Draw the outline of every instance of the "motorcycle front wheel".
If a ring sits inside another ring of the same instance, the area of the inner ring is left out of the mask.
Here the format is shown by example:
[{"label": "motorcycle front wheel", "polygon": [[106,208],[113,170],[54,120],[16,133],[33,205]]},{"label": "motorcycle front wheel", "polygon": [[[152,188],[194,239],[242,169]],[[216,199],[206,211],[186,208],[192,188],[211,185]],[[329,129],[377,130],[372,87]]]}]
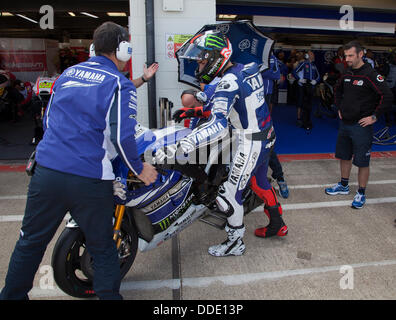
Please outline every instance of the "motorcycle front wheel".
[{"label": "motorcycle front wheel", "polygon": [[[52,256],[51,263],[53,270],[54,279],[59,288],[66,293],[71,296],[79,298],[90,298],[96,296],[93,287],[93,268],[92,259],[86,248],[84,235],[80,228],[65,228],[58,239],[55,245]],[[138,241],[138,237],[137,233],[133,227],[123,223],[121,229],[121,244],[118,250],[120,264],[121,280],[126,275],[133,263],[137,253]]]}]

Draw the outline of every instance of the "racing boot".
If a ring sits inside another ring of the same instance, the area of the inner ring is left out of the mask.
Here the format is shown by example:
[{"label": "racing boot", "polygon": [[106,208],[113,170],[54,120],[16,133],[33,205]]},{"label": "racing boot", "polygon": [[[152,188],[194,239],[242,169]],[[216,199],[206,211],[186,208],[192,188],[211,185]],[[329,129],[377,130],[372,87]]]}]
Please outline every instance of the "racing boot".
[{"label": "racing boot", "polygon": [[228,238],[223,243],[209,247],[208,252],[210,255],[219,257],[224,256],[228,256],[232,255],[237,256],[242,255],[245,251],[245,245],[242,239],[244,235],[245,231],[244,225],[237,227],[232,226],[227,223],[225,227],[225,231],[227,232]]},{"label": "racing boot", "polygon": [[266,227],[255,229],[255,236],[266,238],[271,237],[276,235],[281,237],[288,235],[288,229],[283,220],[281,216],[282,214],[282,209],[279,203],[273,206],[269,206],[265,205],[264,210],[265,214],[267,215],[270,221]]}]

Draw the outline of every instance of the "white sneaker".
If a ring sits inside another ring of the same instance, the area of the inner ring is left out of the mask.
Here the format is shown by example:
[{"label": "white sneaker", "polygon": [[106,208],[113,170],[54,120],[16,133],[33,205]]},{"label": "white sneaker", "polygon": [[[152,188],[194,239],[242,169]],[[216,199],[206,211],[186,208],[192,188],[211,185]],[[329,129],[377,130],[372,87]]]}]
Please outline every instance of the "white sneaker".
[{"label": "white sneaker", "polygon": [[239,228],[233,228],[226,225],[225,230],[228,235],[228,239],[222,243],[218,245],[216,245],[209,247],[208,252],[210,255],[219,257],[223,256],[227,256],[231,255],[238,256],[242,255],[245,251],[246,247],[242,239],[244,235],[245,231],[245,227],[243,226]]}]

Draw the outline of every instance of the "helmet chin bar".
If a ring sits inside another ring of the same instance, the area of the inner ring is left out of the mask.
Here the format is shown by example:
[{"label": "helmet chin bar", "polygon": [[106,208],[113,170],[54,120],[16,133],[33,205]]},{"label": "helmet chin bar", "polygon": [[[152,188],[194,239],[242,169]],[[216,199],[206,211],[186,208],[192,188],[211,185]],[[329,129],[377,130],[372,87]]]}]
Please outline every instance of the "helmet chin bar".
[{"label": "helmet chin bar", "polygon": [[[195,76],[200,83],[209,83],[224,70],[232,54],[232,47],[228,38],[220,33],[211,31],[206,31],[205,33],[194,36],[190,41],[188,48],[184,49],[183,53],[179,58],[202,61],[203,60],[208,60],[207,64],[202,68],[202,64],[199,64],[197,69],[195,71]],[[200,71],[200,67],[203,69]]]},{"label": "helmet chin bar", "polygon": [[204,68],[200,72],[199,69],[199,65],[195,71],[195,75],[199,82],[203,83],[208,84],[223,70],[226,64],[222,65],[223,61],[223,58],[218,51],[209,51],[208,61]]}]

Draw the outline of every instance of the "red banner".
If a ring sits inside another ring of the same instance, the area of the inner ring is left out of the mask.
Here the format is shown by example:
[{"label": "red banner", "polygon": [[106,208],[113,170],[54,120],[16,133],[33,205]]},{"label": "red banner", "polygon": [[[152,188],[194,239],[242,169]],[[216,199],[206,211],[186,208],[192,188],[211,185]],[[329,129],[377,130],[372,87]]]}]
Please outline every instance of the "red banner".
[{"label": "red banner", "polygon": [[2,51],[0,54],[0,58],[1,64],[0,68],[14,72],[24,72],[39,71],[43,71],[47,69],[46,55],[45,51],[22,51],[16,52]]}]

